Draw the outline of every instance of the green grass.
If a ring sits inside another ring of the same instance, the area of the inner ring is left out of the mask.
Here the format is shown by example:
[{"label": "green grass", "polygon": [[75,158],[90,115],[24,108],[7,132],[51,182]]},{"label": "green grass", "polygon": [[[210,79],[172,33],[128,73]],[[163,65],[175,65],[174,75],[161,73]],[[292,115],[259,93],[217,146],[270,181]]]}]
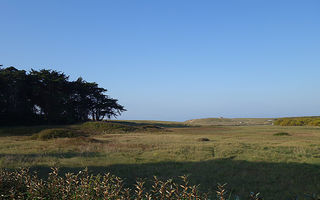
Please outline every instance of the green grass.
[{"label": "green grass", "polygon": [[[31,139],[29,129],[24,136],[19,126],[19,134],[13,134],[5,133],[6,129],[0,129],[0,166],[5,168],[30,167],[34,170],[39,170],[40,175],[46,175],[52,165],[60,167],[62,172],[77,171],[88,166],[90,172],[103,174],[108,171],[125,179],[127,184],[132,185],[137,177],[150,179],[155,175],[163,179],[167,179],[185,174],[190,176],[191,184],[200,184],[201,191],[215,190],[217,183],[228,183],[227,188],[244,198],[251,192],[259,192],[267,199],[288,199],[296,195],[300,197],[305,193],[320,192],[320,127],[300,126],[274,126],[266,125],[244,126],[187,126],[183,123],[136,121],[111,121],[123,127],[135,127],[135,131],[123,132],[103,132],[104,128],[88,128],[89,137],[59,138],[44,141]],[[149,125],[160,127],[161,132],[153,129],[143,131],[143,127]],[[84,130],[82,124],[66,127],[76,130]],[[278,133],[290,133],[290,137],[284,136],[274,136]],[[202,141],[203,137],[210,141]],[[15,133],[14,127],[10,133]]]}]

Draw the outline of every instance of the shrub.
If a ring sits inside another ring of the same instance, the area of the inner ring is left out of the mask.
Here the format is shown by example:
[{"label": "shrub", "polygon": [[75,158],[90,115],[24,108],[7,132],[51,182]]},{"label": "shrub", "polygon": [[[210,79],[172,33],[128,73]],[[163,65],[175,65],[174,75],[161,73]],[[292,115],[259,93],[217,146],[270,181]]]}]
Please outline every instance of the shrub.
[{"label": "shrub", "polygon": [[83,136],[84,134],[80,132],[74,131],[76,130],[61,128],[57,128],[55,129],[47,129],[43,130],[38,133],[32,135],[33,140],[34,139],[45,140],[56,138],[70,138],[79,136]]},{"label": "shrub", "polygon": [[272,135],[276,136],[291,136],[289,133],[285,132],[279,132]]},{"label": "shrub", "polygon": [[305,125],[314,126],[320,126],[320,118],[318,117],[293,117],[291,118],[282,118],[275,120],[274,125],[287,126],[307,126]]},{"label": "shrub", "polygon": [[199,138],[198,141],[210,141],[210,139],[208,138]]},{"label": "shrub", "polygon": [[320,119],[315,119],[317,120],[310,121],[308,124],[308,125],[313,126],[320,126]]}]

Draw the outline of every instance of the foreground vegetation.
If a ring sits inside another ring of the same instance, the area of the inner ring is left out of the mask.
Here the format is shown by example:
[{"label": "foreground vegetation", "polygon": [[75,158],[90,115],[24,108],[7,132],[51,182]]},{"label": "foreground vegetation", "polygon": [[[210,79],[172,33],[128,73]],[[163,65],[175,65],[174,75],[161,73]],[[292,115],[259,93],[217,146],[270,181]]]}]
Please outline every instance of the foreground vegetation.
[{"label": "foreground vegetation", "polygon": [[[123,181],[121,178],[108,174],[94,176],[89,175],[87,170],[80,171],[76,174],[68,173],[63,176],[59,176],[57,168],[52,168],[52,172],[50,172],[47,180],[40,179],[35,172],[32,176],[26,169],[17,170],[12,172],[5,170],[0,170],[0,189],[1,199],[48,199],[52,200],[69,199],[130,199],[134,200],[147,199],[179,199],[183,200],[190,199],[208,199],[208,194],[198,192],[198,186],[190,186],[186,176],[181,176],[181,182],[175,182],[171,179],[165,181],[161,181],[156,177],[153,178],[152,185],[149,190],[145,188],[146,181],[142,180],[137,180],[133,187],[136,189],[125,188],[123,185]],[[226,185],[218,185],[216,193],[217,199],[222,200],[226,199],[227,193],[224,187]],[[258,194],[251,194],[249,199],[256,200],[260,199]]]},{"label": "foreground vegetation", "polygon": [[[264,199],[303,199],[308,194],[320,193],[320,127],[300,126],[272,126],[268,125],[256,126],[191,126],[183,123],[147,121],[113,121],[106,123],[98,123],[90,122],[83,124],[68,126],[9,127],[0,129],[0,167],[10,169],[21,167],[30,167],[30,171],[38,171],[39,176],[46,179],[52,166],[59,167],[61,174],[72,172],[76,173],[87,166],[89,174],[104,174],[108,172],[124,179],[123,187],[128,187],[134,190],[133,186],[138,178],[145,180],[152,180],[156,175],[161,181],[188,174],[191,185],[200,185],[198,189],[203,193],[208,192],[215,196],[216,187],[218,183],[228,183],[226,188],[231,194],[238,195],[240,199],[247,199],[250,192],[260,192]],[[68,130],[75,134],[59,137],[49,137],[42,139],[34,136],[44,132],[49,135],[56,132],[51,129]],[[147,191],[150,191],[151,183],[146,181],[145,186]]]},{"label": "foreground vegetation", "polygon": [[[1,199],[48,199],[52,200],[69,199],[79,200],[96,199],[109,199],[142,200],[161,199],[184,200],[206,200],[210,199],[223,200],[239,200],[239,196],[233,194],[226,190],[226,184],[218,184],[216,189],[213,194],[207,193],[201,193],[198,189],[199,185],[190,185],[187,176],[180,176],[180,181],[175,181],[171,179],[163,181],[154,176],[152,181],[144,180],[137,180],[132,189],[124,187],[122,179],[109,173],[102,175],[98,174],[97,176],[89,175],[88,170],[86,169],[77,173],[67,173],[63,176],[60,176],[57,168],[53,168],[46,180],[39,178],[36,172],[31,175],[27,168],[13,171],[5,170],[0,170],[0,189]],[[253,200],[262,200],[259,193],[255,193],[251,192],[246,199]],[[306,194],[304,199],[319,200],[320,195],[314,194],[308,195]],[[149,183],[151,186],[145,186]]]}]

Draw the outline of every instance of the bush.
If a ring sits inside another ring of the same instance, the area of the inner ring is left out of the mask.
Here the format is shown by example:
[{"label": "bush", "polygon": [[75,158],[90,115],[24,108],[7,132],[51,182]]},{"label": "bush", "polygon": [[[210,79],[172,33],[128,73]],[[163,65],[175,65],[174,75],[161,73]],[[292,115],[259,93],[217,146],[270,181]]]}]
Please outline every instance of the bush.
[{"label": "bush", "polygon": [[199,138],[198,141],[210,141],[210,139],[208,138]]},{"label": "bush", "polygon": [[313,126],[320,126],[320,119],[316,119],[314,120],[309,122],[308,125]]},{"label": "bush", "polygon": [[307,126],[305,125],[314,126],[320,126],[320,118],[318,117],[294,117],[292,118],[282,118],[275,120],[274,125],[287,126]]},{"label": "bush", "polygon": [[47,129],[43,130],[38,133],[32,135],[33,140],[34,139],[45,140],[56,138],[70,138],[79,136],[83,136],[84,134],[71,129],[59,128],[55,128],[57,129]]},{"label": "bush", "polygon": [[281,132],[273,134],[275,136],[291,136],[289,133],[285,132]]}]

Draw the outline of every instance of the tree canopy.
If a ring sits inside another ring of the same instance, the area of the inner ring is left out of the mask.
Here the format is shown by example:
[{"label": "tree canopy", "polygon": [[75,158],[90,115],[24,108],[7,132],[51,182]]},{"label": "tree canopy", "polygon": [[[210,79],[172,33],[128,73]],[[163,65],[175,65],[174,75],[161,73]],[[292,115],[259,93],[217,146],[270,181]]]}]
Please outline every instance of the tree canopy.
[{"label": "tree canopy", "polygon": [[13,67],[0,68],[0,125],[19,125],[42,124],[66,124],[86,121],[90,119],[95,120],[101,120],[107,118],[115,117],[121,114],[125,110],[123,106],[119,104],[117,99],[114,99],[106,95],[107,90],[98,86],[96,82],[87,82],[81,78],[74,81],[69,81],[69,76],[59,71],[43,69],[38,71],[34,70],[27,72],[24,70],[19,70]]}]

